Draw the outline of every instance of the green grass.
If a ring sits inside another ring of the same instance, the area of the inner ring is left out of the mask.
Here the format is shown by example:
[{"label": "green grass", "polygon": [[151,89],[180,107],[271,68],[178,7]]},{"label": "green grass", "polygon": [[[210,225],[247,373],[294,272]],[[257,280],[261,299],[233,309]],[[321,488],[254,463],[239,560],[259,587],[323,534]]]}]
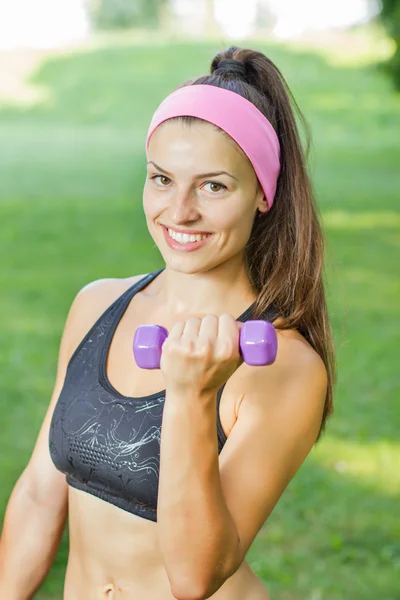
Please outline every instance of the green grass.
[{"label": "green grass", "polygon": [[[249,41],[245,44],[265,52],[279,66],[313,129],[314,143],[310,165],[327,235],[328,298],[337,351],[339,378],[335,396],[336,409],[326,434],[295,477],[248,553],[248,560],[267,585],[275,600],[396,600],[400,599],[399,431],[400,427],[398,345],[400,326],[399,250],[400,246],[400,158],[399,135],[400,100],[374,66],[366,62],[344,64],[325,52]],[[222,48],[219,42],[165,44],[116,43],[43,58],[24,85],[27,96],[0,101],[0,280],[2,292],[0,299],[0,412],[0,513],[1,517],[15,482],[30,456],[54,383],[58,345],[69,305],[77,291],[88,282],[101,277],[124,277],[164,266],[147,231],[142,208],[142,189],[145,176],[144,141],[151,115],[159,103],[179,82],[206,71],[212,56]],[[54,565],[36,599],[55,600],[61,597],[69,540],[66,532]]]}]

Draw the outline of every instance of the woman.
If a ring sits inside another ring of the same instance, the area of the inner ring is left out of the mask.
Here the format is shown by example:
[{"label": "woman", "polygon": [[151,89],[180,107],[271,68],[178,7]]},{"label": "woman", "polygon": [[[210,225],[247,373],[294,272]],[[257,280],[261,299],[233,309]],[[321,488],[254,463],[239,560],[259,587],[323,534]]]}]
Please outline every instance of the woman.
[{"label": "woman", "polygon": [[[144,207],[148,228],[164,259],[165,269],[124,279],[99,280],[84,287],[72,303],[61,342],[57,377],[53,395],[31,458],[9,498],[0,547],[0,597],[28,599],[41,584],[53,561],[69,513],[70,549],[64,592],[65,600],[101,599],[266,600],[269,592],[245,560],[246,553],[285,488],[320,435],[333,406],[334,358],[322,278],[323,240],[286,83],[274,64],[260,52],[232,47],[212,59],[211,74],[186,82],[166,98],[153,116],[147,139],[147,176],[144,188]],[[258,368],[244,363],[237,349],[241,325],[248,319],[269,319],[277,329],[278,353],[274,364]],[[132,336],[138,325],[154,323],[166,327],[170,335],[163,346],[160,370],[140,370],[132,356]]]}]

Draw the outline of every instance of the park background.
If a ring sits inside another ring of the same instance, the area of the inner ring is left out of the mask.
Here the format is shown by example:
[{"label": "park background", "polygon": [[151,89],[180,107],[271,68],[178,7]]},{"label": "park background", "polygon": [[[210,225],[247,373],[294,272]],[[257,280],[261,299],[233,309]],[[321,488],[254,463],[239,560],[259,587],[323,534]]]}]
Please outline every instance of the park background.
[{"label": "park background", "polygon": [[[150,118],[161,100],[185,79],[208,72],[213,55],[233,44],[265,52],[281,70],[312,129],[313,144],[308,161],[327,238],[326,283],[338,363],[335,410],[324,435],[284,493],[246,557],[275,600],[400,600],[400,407],[400,386],[398,348],[400,329],[400,211],[400,93],[395,89],[399,3],[390,0],[386,16],[381,4],[365,1],[303,2],[299,13],[294,2],[200,0],[100,2],[26,0],[0,1],[0,471],[0,525],[11,490],[30,457],[54,384],[59,341],[69,307],[78,290],[90,281],[106,277],[125,277],[162,268],[163,262],[148,233],[142,209],[142,191],[146,174],[144,144]],[[68,552],[67,529],[54,564],[35,600],[60,600]]]}]

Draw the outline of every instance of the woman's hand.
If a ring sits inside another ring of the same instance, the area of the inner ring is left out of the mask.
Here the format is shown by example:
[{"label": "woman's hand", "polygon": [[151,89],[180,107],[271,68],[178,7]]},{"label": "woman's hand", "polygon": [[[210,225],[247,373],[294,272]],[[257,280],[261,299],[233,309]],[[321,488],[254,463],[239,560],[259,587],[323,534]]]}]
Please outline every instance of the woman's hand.
[{"label": "woman's hand", "polygon": [[167,338],[162,347],[160,367],[164,377],[166,388],[170,391],[183,393],[195,391],[200,394],[215,392],[222,386],[243,362],[239,349],[239,342],[240,330],[244,323],[236,321],[232,315],[225,313],[220,316],[208,315],[202,318],[190,318],[185,321],[177,322],[170,331]]}]

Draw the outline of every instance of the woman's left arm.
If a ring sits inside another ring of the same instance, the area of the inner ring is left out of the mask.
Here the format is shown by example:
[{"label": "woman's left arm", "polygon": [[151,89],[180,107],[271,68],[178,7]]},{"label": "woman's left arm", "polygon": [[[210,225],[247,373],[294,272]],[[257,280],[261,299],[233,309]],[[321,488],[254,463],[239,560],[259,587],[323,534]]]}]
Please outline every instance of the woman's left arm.
[{"label": "woman's left arm", "polygon": [[275,363],[267,367],[253,367],[243,364],[242,370],[247,369],[246,378],[248,384],[237,411],[237,419],[220,455],[218,451],[216,416],[216,394],[201,395],[196,392],[183,396],[166,392],[162,425],[160,467],[157,518],[159,541],[173,595],[180,600],[196,600],[208,598],[238,569],[253,541],[286,487],[310,451],[319,433],[327,387],[327,372],[322,360],[312,348],[299,338],[282,331],[278,333],[279,349]]}]

